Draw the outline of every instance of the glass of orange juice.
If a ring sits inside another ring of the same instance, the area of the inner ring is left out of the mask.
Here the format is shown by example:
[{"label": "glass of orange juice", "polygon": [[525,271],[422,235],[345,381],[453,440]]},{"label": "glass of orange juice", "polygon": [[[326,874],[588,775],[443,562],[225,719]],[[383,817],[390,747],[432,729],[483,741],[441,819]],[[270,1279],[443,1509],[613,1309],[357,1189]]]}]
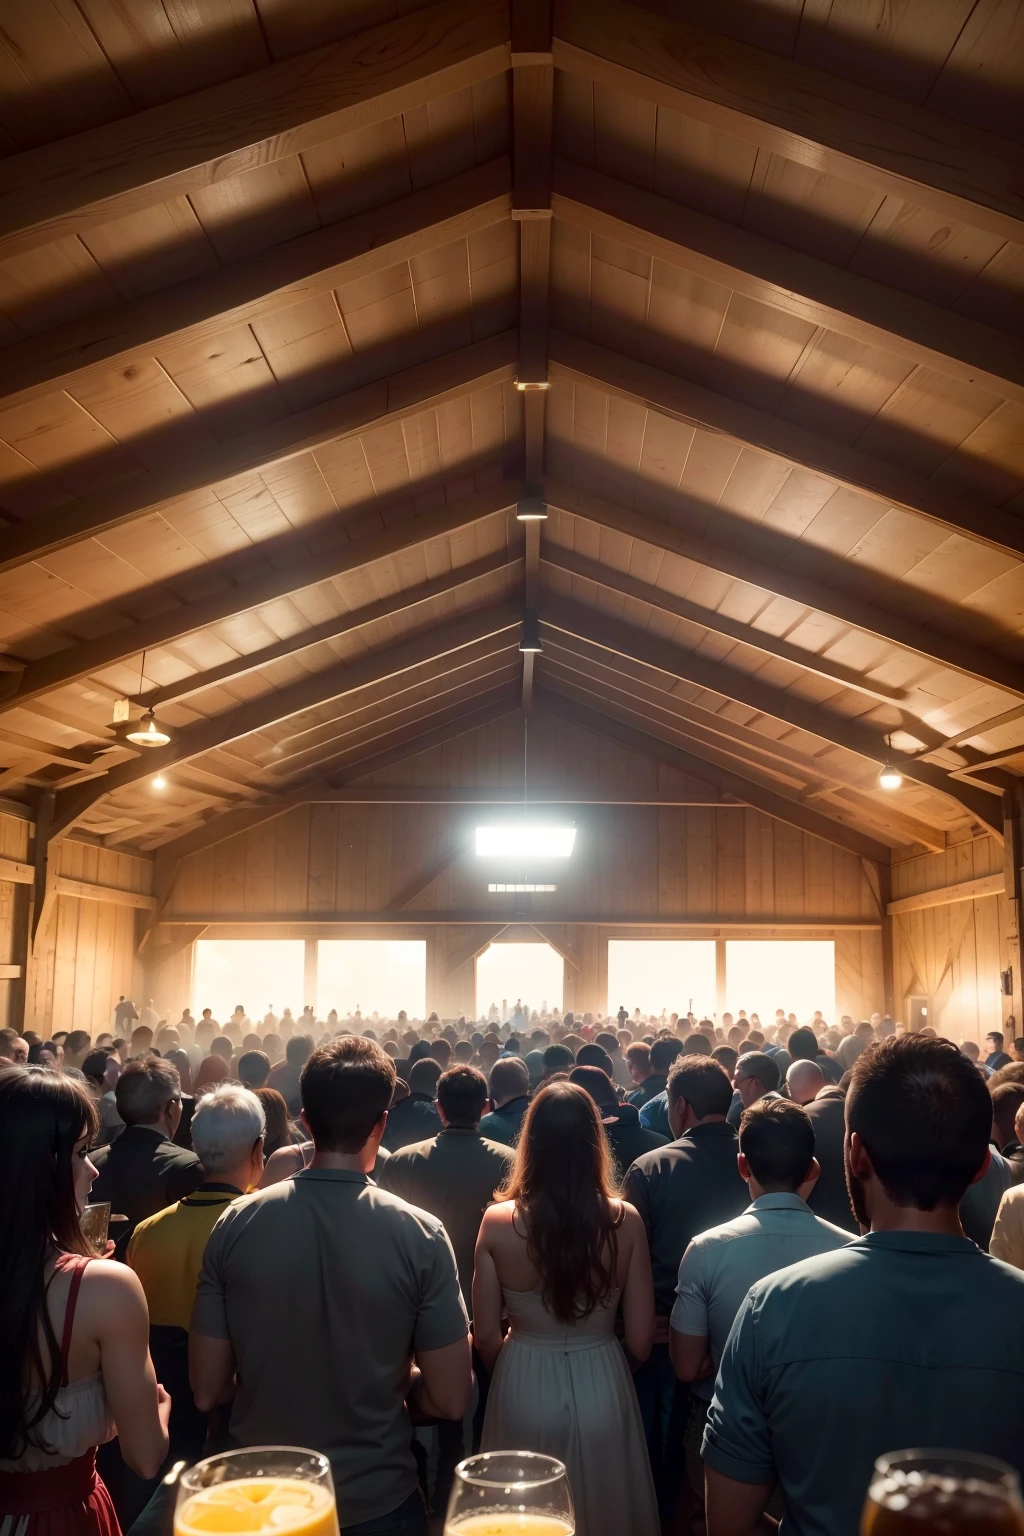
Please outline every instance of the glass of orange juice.
[{"label": "glass of orange juice", "polygon": [[473,1456],[457,1466],[445,1524],[445,1536],[574,1536],[575,1520],[571,1492],[564,1464],[554,1458],[526,1451],[496,1451]]},{"label": "glass of orange juice", "polygon": [[233,1451],[203,1460],[185,1471],[179,1478],[173,1536],[328,1536],[340,1536],[330,1464],[320,1453],[304,1449],[273,1446]]}]

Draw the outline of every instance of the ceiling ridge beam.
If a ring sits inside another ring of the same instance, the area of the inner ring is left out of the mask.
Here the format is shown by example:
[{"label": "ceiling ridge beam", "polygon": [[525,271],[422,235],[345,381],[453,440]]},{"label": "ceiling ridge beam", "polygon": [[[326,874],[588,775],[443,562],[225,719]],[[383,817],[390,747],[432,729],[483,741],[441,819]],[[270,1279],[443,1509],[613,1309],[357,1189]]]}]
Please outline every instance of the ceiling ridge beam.
[{"label": "ceiling ridge beam", "polygon": [[1019,339],[984,323],[677,202],[568,160],[555,162],[553,215],[584,231],[616,240],[657,260],[826,329],[904,357],[920,365],[1018,402],[1024,401],[1024,354]]},{"label": "ceiling ridge beam", "polygon": [[824,679],[888,705],[904,703],[908,697],[905,689],[873,684],[850,668],[722,613],[636,579],[627,574],[548,541],[541,560],[555,570],[600,586],[621,597],[644,603],[661,612],[701,627],[759,652],[794,664]]},{"label": "ceiling ridge beam", "polygon": [[[553,593],[553,601],[539,613],[543,625],[565,633],[738,703],[883,767],[890,755],[882,727],[871,728],[763,682],[740,669],[727,666],[657,638],[644,631]],[[898,757],[904,776],[948,798],[994,833],[1002,829],[1001,808],[982,792],[953,782],[944,771],[919,759]],[[818,763],[818,773],[827,766]]]},{"label": "ceiling ridge beam", "polygon": [[435,4],[331,44],[42,147],[11,156],[0,167],[0,259],[44,245],[263,166],[275,163],[338,137],[397,116],[508,70],[511,54],[508,0],[439,0]]},{"label": "ceiling ridge beam", "polygon": [[494,607],[440,630],[429,631],[374,652],[360,661],[330,668],[179,731],[167,746],[146,750],[140,757],[114,768],[79,792],[63,797],[48,834],[52,839],[70,829],[101,798],[187,760],[300,713],[444,657],[516,625],[519,613],[509,607]]},{"label": "ceiling ridge beam", "polygon": [[0,394],[0,409],[23,404],[62,389],[72,394],[86,380],[113,369],[140,365],[170,345],[197,344],[211,340],[230,325],[245,324],[487,228],[509,218],[511,173],[508,157],[500,157],[454,177],[175,284],[21,340],[5,349]]},{"label": "ceiling ridge beam", "polygon": [[[619,532],[653,548],[693,562],[769,593],[822,613],[898,647],[1019,696],[1024,696],[1024,668],[1012,659],[873,606],[852,594],[755,558],[723,542],[715,544],[677,523],[667,523],[551,479],[545,482],[545,494],[549,505],[570,515]],[[800,550],[799,542],[777,534],[780,556]],[[739,529],[741,519],[731,519]],[[729,514],[717,514],[724,521]]]},{"label": "ceiling ridge beam", "polygon": [[840,484],[878,498],[886,507],[893,504],[999,550],[1024,560],[1024,519],[908,469],[868,454],[678,376],[564,332],[551,331],[550,346],[554,381],[583,379],[625,399],[643,403],[656,412],[723,434],[785,463],[799,465]]},{"label": "ceiling ridge beam", "polygon": [[537,690],[541,698],[547,700],[555,713],[645,756],[708,782],[721,793],[731,794],[752,807],[855,854],[886,865],[891,861],[888,847],[821,812],[713,763],[697,752],[688,752],[664,741],[602,709],[596,710],[580,703],[561,689],[549,690],[545,684]]},{"label": "ceiling ridge beam", "polygon": [[[300,559],[281,560],[277,541],[271,541],[266,552],[274,558],[269,574],[157,614],[140,623],[104,633],[28,664],[14,691],[0,699],[0,714],[141,653],[171,642],[232,617],[354,571],[509,510],[516,504],[520,483],[503,481],[415,517],[404,517],[372,535],[312,555],[305,549]],[[147,705],[183,695],[170,685],[144,697]],[[303,531],[305,538],[315,538],[338,519],[329,518]],[[366,508],[380,515],[388,513],[391,503],[387,501]],[[359,622],[357,608],[348,616]],[[401,502],[408,504],[408,491]],[[292,547],[299,541],[289,538]]]},{"label": "ceiling ridge beam", "polygon": [[696,27],[673,17],[644,12],[622,0],[559,0],[553,48],[556,68],[667,108],[734,137],[811,168],[936,211],[941,215],[1014,241],[1024,239],[1024,210],[1019,177],[1019,147],[998,135],[815,68]]},{"label": "ceiling ridge beam", "polygon": [[0,541],[0,570],[6,570],[166,507],[185,494],[222,485],[338,441],[439,406],[514,376],[517,341],[514,330],[446,353],[210,447],[181,454],[160,470],[147,470],[113,486],[38,513],[3,531]]}]

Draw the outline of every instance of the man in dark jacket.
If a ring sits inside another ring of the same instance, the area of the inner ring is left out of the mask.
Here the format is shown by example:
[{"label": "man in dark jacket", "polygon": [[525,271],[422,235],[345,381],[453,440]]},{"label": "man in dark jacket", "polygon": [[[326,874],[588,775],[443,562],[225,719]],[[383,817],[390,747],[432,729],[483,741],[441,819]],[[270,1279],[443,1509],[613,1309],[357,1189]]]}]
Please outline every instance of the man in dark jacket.
[{"label": "man in dark jacket", "polygon": [[847,1185],[844,1160],[845,1122],[845,1093],[840,1087],[830,1085],[821,1089],[815,1098],[803,1106],[813,1127],[815,1139],[815,1153],[820,1169],[819,1179],[807,1197],[807,1203],[817,1217],[840,1227],[854,1235],[859,1235],[859,1227],[852,1210]]},{"label": "man in dark jacket", "polygon": [[110,1202],[112,1216],[126,1216],[129,1222],[111,1231],[116,1243],[115,1257],[122,1259],[138,1222],[192,1193],[203,1181],[203,1170],[197,1155],[174,1144],[173,1139],[182,1114],[179,1073],[171,1063],[158,1058],[145,1058],[128,1063],[115,1088],[116,1109],[126,1128],[113,1144],[95,1149],[90,1156],[98,1171],[90,1197],[93,1203]]},{"label": "man in dark jacket", "polygon": [[516,1056],[509,1056],[498,1060],[491,1069],[488,1084],[492,1108],[480,1121],[480,1134],[489,1140],[510,1147],[515,1145],[529,1104],[530,1074],[526,1063]]},{"label": "man in dark jacket", "polygon": [[585,1065],[574,1068],[569,1080],[585,1089],[597,1105],[601,1115],[607,1140],[616,1166],[616,1178],[620,1180],[625,1172],[637,1158],[666,1144],[667,1138],[644,1127],[640,1122],[639,1110],[633,1104],[618,1102],[614,1084],[599,1067]]},{"label": "man in dark jacket", "polygon": [[411,1068],[408,1081],[410,1091],[407,1097],[396,1102],[389,1111],[381,1146],[390,1153],[432,1137],[440,1131],[441,1123],[435,1104],[435,1095],[440,1072],[439,1064],[431,1058],[420,1058]]}]

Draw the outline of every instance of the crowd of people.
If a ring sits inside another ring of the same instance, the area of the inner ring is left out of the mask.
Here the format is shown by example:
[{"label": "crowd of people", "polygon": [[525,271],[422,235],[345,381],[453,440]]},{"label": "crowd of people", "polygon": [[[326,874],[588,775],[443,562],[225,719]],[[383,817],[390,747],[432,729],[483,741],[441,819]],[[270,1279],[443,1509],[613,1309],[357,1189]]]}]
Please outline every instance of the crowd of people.
[{"label": "crowd of people", "polygon": [[[241,1005],[222,1026],[207,1009],[172,1023],[122,997],[109,1031],[0,1036],[0,1536],[155,1536],[169,1529],[172,1469],[228,1446],[301,1444],[330,1458],[343,1536],[424,1536],[431,1516],[443,1516],[457,1462],[476,1448],[536,1450],[566,1463],[580,1536],[751,1536],[781,1527],[786,1536],[855,1536],[875,1457],[919,1444],[990,1454],[1024,1471],[1024,1037],[955,1043],[878,1015],[832,1027],[822,1018],[614,1014],[495,1009],[479,1021],[267,1013],[255,1026]],[[110,1206],[109,1239],[86,1240],[87,1205]]]}]

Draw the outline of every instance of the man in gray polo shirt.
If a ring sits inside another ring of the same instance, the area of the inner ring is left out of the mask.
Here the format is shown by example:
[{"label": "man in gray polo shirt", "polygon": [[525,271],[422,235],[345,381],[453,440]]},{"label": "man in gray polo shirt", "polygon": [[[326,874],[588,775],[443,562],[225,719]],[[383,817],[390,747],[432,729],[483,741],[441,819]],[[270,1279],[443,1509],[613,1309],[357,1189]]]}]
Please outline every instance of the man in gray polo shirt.
[{"label": "man in gray polo shirt", "polygon": [[739,1134],[738,1168],[753,1201],[743,1214],[694,1238],[682,1258],[670,1331],[670,1356],[678,1377],[693,1384],[685,1442],[687,1476],[694,1499],[703,1504],[704,1476],[700,1447],[716,1374],[734,1318],[753,1283],[797,1261],[844,1246],[851,1235],[815,1216],[805,1202],[818,1177],[814,1132],[805,1109],[777,1096],[757,1101],[744,1112]]},{"label": "man in gray polo shirt", "polygon": [[1024,1438],[1020,1433],[1020,1405],[1024,1397],[1024,1274],[991,1258],[963,1235],[957,1210],[964,1191],[988,1168],[991,1103],[985,1084],[970,1061],[949,1043],[914,1034],[882,1040],[857,1058],[846,1102],[846,1160],[852,1203],[865,1235],[842,1248],[795,1264],[755,1284],[738,1312],[722,1359],[703,1439],[708,1536],[754,1536],[769,1529],[763,1515],[776,1482],[785,1498],[784,1536],[856,1536],[874,1459],[887,1452],[922,1445],[988,1453],[1024,1472]]},{"label": "man in gray polo shirt", "polygon": [[190,1381],[200,1411],[230,1402],[229,1436],[234,1445],[292,1444],[322,1451],[331,1463],[343,1536],[364,1536],[365,1526],[388,1516],[388,1536],[426,1536],[426,1521],[412,1452],[409,1407],[426,1418],[461,1419],[469,1403],[472,1379],[468,1324],[451,1245],[440,1220],[377,1188],[370,1178],[395,1082],[394,1064],[375,1042],[348,1035],[316,1049],[304,1066],[301,1079],[302,1117],[316,1148],[311,1164],[293,1177],[235,1202],[218,1222],[207,1243],[190,1330]]}]

